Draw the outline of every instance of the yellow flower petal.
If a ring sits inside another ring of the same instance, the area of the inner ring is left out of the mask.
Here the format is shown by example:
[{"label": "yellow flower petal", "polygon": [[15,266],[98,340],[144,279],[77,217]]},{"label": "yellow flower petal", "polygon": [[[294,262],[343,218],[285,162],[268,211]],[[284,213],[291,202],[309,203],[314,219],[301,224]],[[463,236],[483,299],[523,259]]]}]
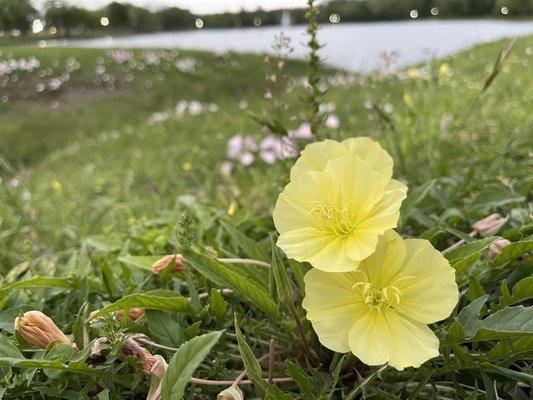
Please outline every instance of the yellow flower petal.
[{"label": "yellow flower petal", "polygon": [[280,235],[278,239],[277,245],[285,252],[287,256],[301,262],[309,262],[318,269],[325,270],[332,272],[341,272],[352,271],[356,269],[359,263],[353,260],[348,257],[344,239],[338,237],[332,234],[328,234],[315,228],[304,228],[289,231]]},{"label": "yellow flower petal", "polygon": [[401,302],[394,308],[399,312],[421,323],[431,323],[445,319],[450,315],[458,301],[458,289],[455,279],[455,271],[443,255],[432,246],[429,241],[417,239],[404,240],[406,248],[406,257],[403,267],[396,276],[393,285],[401,291]]},{"label": "yellow flower petal", "polygon": [[335,203],[338,196],[338,186],[334,180],[328,175],[311,172],[296,181],[289,183],[279,197],[273,212],[273,218],[276,229],[282,234],[290,230],[304,228],[313,226],[313,218],[309,212],[312,204],[319,203]]},{"label": "yellow flower petal", "polygon": [[374,170],[385,176],[387,180],[391,180],[393,169],[393,158],[381,147],[379,143],[367,137],[358,137],[356,138],[351,138],[343,141],[342,144],[348,149],[349,153],[355,155],[371,164]]},{"label": "yellow flower petal", "polygon": [[398,273],[401,269],[405,259],[406,249],[403,239],[394,230],[389,230],[381,236],[377,245],[374,253],[363,261],[360,267],[363,272],[367,275],[369,281],[377,287],[386,287],[392,284]]},{"label": "yellow flower petal", "polygon": [[325,347],[338,352],[349,352],[348,338],[351,328],[358,318],[362,317],[364,311],[361,298],[352,290],[354,275],[350,274],[327,273],[312,268],[305,276],[306,294],[302,305],[307,311],[307,317],[312,323],[314,329],[317,333],[320,341]]},{"label": "yellow flower petal", "polygon": [[375,171],[384,176],[387,181],[392,177],[393,160],[389,154],[382,148],[378,142],[366,137],[349,138],[342,142],[338,142],[331,140],[326,140],[309,144],[301,153],[300,157],[296,162],[291,171],[291,180],[297,179],[305,173],[309,171],[320,171],[324,170],[329,161],[345,155],[350,154],[370,163]]},{"label": "yellow flower petal", "polygon": [[344,155],[348,154],[348,149],[339,142],[331,140],[323,140],[325,141],[311,143],[301,152],[300,156],[292,168],[290,174],[291,182],[297,179],[307,172],[312,171],[323,171],[329,161]]},{"label": "yellow flower petal", "polygon": [[400,316],[391,309],[384,312],[375,311],[368,312],[353,325],[349,335],[349,346],[354,355],[367,365],[380,365],[386,363],[399,370],[412,366],[416,368],[429,359],[438,356],[439,341],[432,331],[425,325]]},{"label": "yellow flower petal", "polygon": [[407,194],[407,187],[399,181],[391,180],[385,188],[385,192],[378,202],[375,203],[373,207],[365,216],[359,226],[362,229],[379,229],[383,232],[383,229],[391,229],[396,227],[399,218],[401,205]]}]

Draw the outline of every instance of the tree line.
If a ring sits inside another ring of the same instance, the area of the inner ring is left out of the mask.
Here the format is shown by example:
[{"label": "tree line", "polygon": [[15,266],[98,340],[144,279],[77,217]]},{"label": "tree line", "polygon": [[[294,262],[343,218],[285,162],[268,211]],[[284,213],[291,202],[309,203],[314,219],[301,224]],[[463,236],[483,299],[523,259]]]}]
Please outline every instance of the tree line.
[{"label": "tree line", "polygon": [[[30,0],[0,0],[0,31],[9,31],[16,30],[22,33],[31,32],[33,21],[39,17],[47,28],[54,27],[60,35],[68,36],[102,31],[123,32],[148,32],[192,29],[196,27],[217,28],[262,26],[263,25],[278,25],[289,14],[291,24],[305,23],[305,9],[294,9],[284,15],[284,10],[225,13],[204,15],[196,15],[186,10],[174,7],[152,12],[144,8],[122,3],[114,2],[98,10],[93,11],[78,7],[66,5],[60,0],[51,0],[46,3],[44,10],[38,11],[32,6]],[[398,20],[412,18],[452,18],[502,16],[533,16],[533,0],[331,0],[320,7],[319,22]]]}]

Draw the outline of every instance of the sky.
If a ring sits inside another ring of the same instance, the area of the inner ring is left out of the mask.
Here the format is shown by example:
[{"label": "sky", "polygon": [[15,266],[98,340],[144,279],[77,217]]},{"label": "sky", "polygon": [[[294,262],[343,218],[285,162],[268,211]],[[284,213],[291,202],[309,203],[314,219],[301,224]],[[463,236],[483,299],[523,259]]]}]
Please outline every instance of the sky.
[{"label": "sky", "polygon": [[[194,13],[211,13],[228,11],[233,12],[243,9],[252,11],[260,7],[266,9],[304,7],[306,4],[306,0],[126,0],[117,0],[120,2],[126,2],[147,8],[153,10],[174,6],[190,10]],[[91,9],[99,8],[111,2],[113,0],[63,0],[68,4]],[[33,0],[34,4],[39,7],[43,6],[46,0]]]}]

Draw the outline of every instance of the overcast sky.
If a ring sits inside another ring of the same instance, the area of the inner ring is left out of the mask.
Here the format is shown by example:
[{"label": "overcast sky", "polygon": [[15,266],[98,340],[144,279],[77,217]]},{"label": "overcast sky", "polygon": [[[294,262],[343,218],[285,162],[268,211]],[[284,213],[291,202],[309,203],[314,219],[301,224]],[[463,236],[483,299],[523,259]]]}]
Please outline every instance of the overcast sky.
[{"label": "overcast sky", "polygon": [[[210,13],[228,11],[234,12],[242,9],[249,10],[254,10],[260,7],[264,9],[303,7],[306,5],[306,0],[126,0],[117,0],[120,2],[126,2],[154,10],[171,6],[176,6],[182,8],[188,9],[195,13]],[[65,2],[74,5],[91,9],[99,8],[111,2],[113,0],[65,0]],[[42,7],[45,2],[45,0],[33,0],[34,5]]]}]

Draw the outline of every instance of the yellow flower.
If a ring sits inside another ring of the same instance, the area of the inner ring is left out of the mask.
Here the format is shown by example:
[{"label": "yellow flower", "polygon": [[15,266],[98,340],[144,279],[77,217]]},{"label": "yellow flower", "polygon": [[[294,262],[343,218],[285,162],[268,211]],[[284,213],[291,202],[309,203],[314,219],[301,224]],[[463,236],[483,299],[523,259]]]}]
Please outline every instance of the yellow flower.
[{"label": "yellow flower", "polygon": [[337,352],[351,352],[368,365],[380,365],[386,363],[399,370],[412,366],[417,367],[429,359],[438,355],[439,341],[427,325],[448,318],[458,300],[458,288],[455,282],[455,272],[446,259],[426,240],[414,239],[403,240],[396,232],[390,230],[381,237],[375,253],[362,262],[358,270],[350,273],[328,273],[313,269],[305,277],[306,294],[303,305],[321,343],[326,347]]},{"label": "yellow flower", "polygon": [[393,160],[389,154],[378,143],[367,137],[360,137],[358,138],[352,138],[339,142],[332,140],[326,140],[309,144],[305,148],[291,170],[290,177],[292,181],[297,179],[307,172],[312,171],[323,171],[329,161],[347,155],[354,155],[371,164],[372,168],[377,172],[383,175],[384,180],[392,178]]},{"label": "yellow flower", "polygon": [[[387,230],[395,227],[399,216],[399,209],[407,190],[404,184],[390,179],[392,172],[392,161],[388,163],[389,157],[379,146],[375,147],[370,140],[349,142],[353,147],[367,150],[362,153],[365,159],[356,156],[345,143],[327,141],[320,146],[310,145],[292,169],[294,180],[288,184],[280,195],[273,213],[274,222],[280,235],[278,245],[291,258],[304,262],[308,262],[318,269],[331,272],[344,272],[356,270],[360,262],[374,252],[379,237]],[[348,154],[337,156],[338,152],[348,152]],[[383,164],[378,163],[379,157],[383,157]]]}]

